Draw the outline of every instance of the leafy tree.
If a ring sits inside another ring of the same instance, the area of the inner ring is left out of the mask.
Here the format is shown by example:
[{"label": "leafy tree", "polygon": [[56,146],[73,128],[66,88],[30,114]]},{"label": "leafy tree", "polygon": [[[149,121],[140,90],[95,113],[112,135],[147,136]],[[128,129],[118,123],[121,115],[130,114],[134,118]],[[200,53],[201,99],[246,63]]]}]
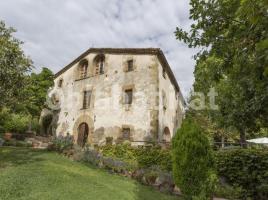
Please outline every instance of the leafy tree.
[{"label": "leafy tree", "polygon": [[29,83],[23,92],[24,94],[24,100],[22,103],[21,108],[25,110],[33,117],[39,117],[42,109],[46,100],[46,97],[49,87],[53,86],[53,82],[54,76],[52,71],[47,68],[42,68],[42,71],[39,73],[32,73],[28,79],[28,83]]},{"label": "leafy tree", "polygon": [[246,133],[251,133],[256,132],[259,128],[268,126],[268,24],[268,14],[267,16],[268,2],[265,0],[210,0],[206,1],[202,0],[191,0],[190,18],[194,21],[189,32],[184,31],[178,27],[176,31],[176,38],[187,43],[190,48],[197,47],[201,49],[195,57],[196,61],[194,91],[208,92],[208,88],[215,87],[218,93],[217,104],[220,110],[216,111],[210,110],[209,117],[220,127],[234,127],[240,134],[241,145],[245,143]]},{"label": "leafy tree", "polygon": [[17,39],[11,35],[15,32],[15,28],[7,28],[4,22],[0,20],[0,97],[1,95],[0,102],[0,110],[5,106],[12,105],[20,100],[21,96],[21,90],[25,87],[26,83],[25,76],[31,69],[32,63],[30,59],[25,56],[23,51],[21,47],[22,42]]},{"label": "leafy tree", "polygon": [[193,121],[189,119],[183,120],[183,122],[181,127],[173,138],[172,143],[173,176],[175,182],[180,188],[182,192],[186,199],[209,199],[211,196],[214,189],[214,184],[216,180],[216,177],[213,172],[213,158],[212,153],[209,142],[206,135],[203,132],[202,128]]}]

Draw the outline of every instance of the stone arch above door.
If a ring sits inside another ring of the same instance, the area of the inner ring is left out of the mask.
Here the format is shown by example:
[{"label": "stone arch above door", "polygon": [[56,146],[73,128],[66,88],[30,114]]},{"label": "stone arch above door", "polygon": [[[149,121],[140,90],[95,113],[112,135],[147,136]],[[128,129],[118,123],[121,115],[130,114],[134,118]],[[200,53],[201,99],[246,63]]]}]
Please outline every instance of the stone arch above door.
[{"label": "stone arch above door", "polygon": [[75,143],[77,143],[78,135],[78,129],[80,124],[85,123],[88,125],[88,141],[86,142],[91,143],[92,143],[92,138],[94,130],[94,123],[92,119],[89,115],[85,114],[80,115],[76,120],[73,128],[73,134]]}]

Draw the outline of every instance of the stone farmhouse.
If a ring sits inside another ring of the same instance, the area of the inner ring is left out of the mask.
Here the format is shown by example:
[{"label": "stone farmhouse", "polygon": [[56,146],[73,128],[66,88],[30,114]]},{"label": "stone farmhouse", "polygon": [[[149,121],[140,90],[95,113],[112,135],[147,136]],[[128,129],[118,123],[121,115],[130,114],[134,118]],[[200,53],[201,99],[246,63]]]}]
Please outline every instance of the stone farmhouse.
[{"label": "stone farmhouse", "polygon": [[54,87],[48,94],[51,98],[50,109],[57,115],[56,124],[52,130],[57,136],[66,134],[73,135],[75,142],[81,146],[86,144],[97,145],[102,145],[108,143],[118,143],[128,140],[133,145],[142,145],[146,142],[169,142],[174,134],[181,124],[185,109],[185,102],[175,77],[162,51],[157,48],[91,48],[85,52],[61,70],[55,74]]}]

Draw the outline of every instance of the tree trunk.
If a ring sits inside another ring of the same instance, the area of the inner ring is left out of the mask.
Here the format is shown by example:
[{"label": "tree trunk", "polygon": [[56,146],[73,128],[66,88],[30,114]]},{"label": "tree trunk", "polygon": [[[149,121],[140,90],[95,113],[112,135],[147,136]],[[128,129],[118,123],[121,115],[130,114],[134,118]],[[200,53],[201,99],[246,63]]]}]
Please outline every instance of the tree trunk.
[{"label": "tree trunk", "polygon": [[241,147],[246,148],[247,147],[246,140],[245,131],[246,130],[242,129],[240,131],[240,143]]}]

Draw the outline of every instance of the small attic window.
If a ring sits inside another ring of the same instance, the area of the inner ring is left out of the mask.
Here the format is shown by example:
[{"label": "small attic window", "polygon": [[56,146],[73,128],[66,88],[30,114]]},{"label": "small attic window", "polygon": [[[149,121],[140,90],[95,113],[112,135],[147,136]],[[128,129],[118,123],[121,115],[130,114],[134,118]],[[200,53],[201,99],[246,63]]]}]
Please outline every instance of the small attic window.
[{"label": "small attic window", "polygon": [[80,61],[79,66],[79,78],[86,78],[87,76],[88,65],[88,61],[86,59],[82,59],[84,60]]},{"label": "small attic window", "polygon": [[58,87],[61,88],[63,83],[63,79],[60,79],[58,82]]},{"label": "small attic window", "polygon": [[104,70],[105,66],[104,67],[105,63],[105,56],[102,54],[97,55],[94,59],[95,67],[95,73],[96,75],[100,74],[104,74]]},{"label": "small attic window", "polygon": [[163,67],[162,74],[163,78],[166,79],[166,72],[164,68]]}]

